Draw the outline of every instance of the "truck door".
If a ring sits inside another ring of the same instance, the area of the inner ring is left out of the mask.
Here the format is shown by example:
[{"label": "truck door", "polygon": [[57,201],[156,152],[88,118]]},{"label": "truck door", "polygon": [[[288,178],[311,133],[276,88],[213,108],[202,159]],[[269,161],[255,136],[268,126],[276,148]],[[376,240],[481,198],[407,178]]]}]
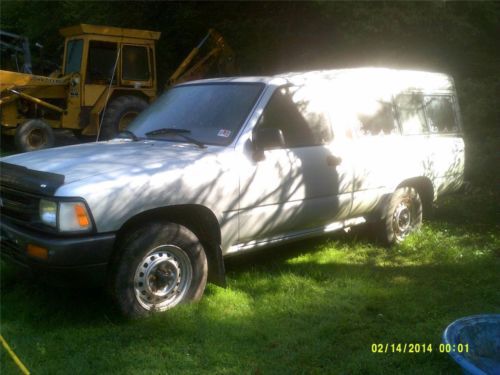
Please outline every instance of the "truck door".
[{"label": "truck door", "polygon": [[321,227],[334,220],[347,216],[350,208],[351,194],[350,190],[352,173],[335,153],[331,146],[333,136],[329,118],[313,98],[307,96],[307,87],[286,87],[276,90],[264,110],[255,128],[272,128],[282,130],[285,146],[266,150],[258,161],[249,160],[242,165],[240,176],[240,242],[270,238],[274,236],[287,236]]}]

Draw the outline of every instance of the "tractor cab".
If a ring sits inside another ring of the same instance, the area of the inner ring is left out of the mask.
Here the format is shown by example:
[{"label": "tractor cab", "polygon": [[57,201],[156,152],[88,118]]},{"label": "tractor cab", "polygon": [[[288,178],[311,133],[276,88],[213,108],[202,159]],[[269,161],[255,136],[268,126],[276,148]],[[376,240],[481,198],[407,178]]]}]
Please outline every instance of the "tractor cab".
[{"label": "tractor cab", "polygon": [[[23,69],[0,70],[0,122],[2,134],[13,136],[18,151],[31,151],[54,146],[53,129],[70,129],[78,136],[93,136],[97,140],[105,140],[113,138],[121,131],[125,130],[130,122],[157,97],[156,44],[162,33],[154,31],[82,24],[61,29],[60,33],[65,37],[64,57],[61,70],[46,76],[32,74],[29,64]],[[210,28],[208,33],[180,64],[168,81],[167,88],[178,83],[212,75],[235,74],[233,51],[218,32]],[[19,38],[27,45],[27,38]],[[16,46],[17,51],[25,51]],[[29,63],[29,56],[24,61]]]},{"label": "tractor cab", "polygon": [[[78,78],[74,79],[70,89],[70,95],[79,99],[74,105],[81,107],[78,124],[83,125],[82,134],[87,135],[92,135],[96,133],[100,115],[106,103],[110,100],[109,105],[123,96],[128,96],[128,100],[123,100],[130,109],[117,118],[110,121],[118,120],[118,128],[105,130],[104,137],[125,127],[143,108],[143,104],[147,105],[156,96],[157,88],[155,57],[155,43],[160,37],[161,33],[155,31],[119,28],[115,27],[81,24],[59,30],[65,38],[65,49],[62,76],[73,74]],[[121,108],[126,104],[121,103]],[[69,123],[65,127],[69,127]]]}]

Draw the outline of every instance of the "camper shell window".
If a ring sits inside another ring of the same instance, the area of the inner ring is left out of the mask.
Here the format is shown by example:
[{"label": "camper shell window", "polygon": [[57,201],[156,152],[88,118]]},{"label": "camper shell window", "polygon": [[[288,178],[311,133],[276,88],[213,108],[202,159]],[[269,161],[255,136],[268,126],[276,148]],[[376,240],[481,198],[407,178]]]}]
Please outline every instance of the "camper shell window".
[{"label": "camper shell window", "polygon": [[429,127],[431,133],[458,133],[458,128],[454,112],[453,100],[451,96],[442,95],[440,96],[426,96],[426,114]]},{"label": "camper shell window", "polygon": [[403,94],[399,95],[395,98],[395,102],[400,126],[401,130],[404,135],[415,135],[426,134],[428,133],[428,129],[425,116],[424,103],[424,99],[422,93],[413,93],[409,94]]}]

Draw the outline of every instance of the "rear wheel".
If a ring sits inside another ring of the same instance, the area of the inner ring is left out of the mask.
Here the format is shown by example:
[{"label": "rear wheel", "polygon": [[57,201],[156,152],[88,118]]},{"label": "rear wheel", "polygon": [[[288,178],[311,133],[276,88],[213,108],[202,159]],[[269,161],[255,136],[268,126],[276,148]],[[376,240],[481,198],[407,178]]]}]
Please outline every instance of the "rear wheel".
[{"label": "rear wheel", "polygon": [[114,138],[120,131],[125,130],[132,121],[132,120],[136,118],[138,114],[148,107],[147,101],[136,96],[130,95],[121,96],[111,101],[108,105],[105,111],[104,117],[102,121],[99,139],[102,140],[108,140]]},{"label": "rear wheel", "polygon": [[111,291],[122,313],[129,317],[138,317],[167,310],[181,303],[199,300],[203,294],[207,279],[207,259],[203,248],[197,237],[185,227],[172,223],[155,223],[150,226],[138,229],[123,241],[121,252],[114,263],[110,281]]},{"label": "rear wheel", "polygon": [[381,222],[381,235],[384,242],[390,245],[403,242],[406,237],[411,233],[419,229],[422,223],[422,201],[417,191],[413,187],[406,186],[397,189],[392,195],[385,209],[384,217]]},{"label": "rear wheel", "polygon": [[53,147],[54,143],[54,134],[52,128],[42,120],[38,119],[31,119],[18,127],[15,136],[15,144],[17,149],[22,152],[33,151],[41,149]]}]

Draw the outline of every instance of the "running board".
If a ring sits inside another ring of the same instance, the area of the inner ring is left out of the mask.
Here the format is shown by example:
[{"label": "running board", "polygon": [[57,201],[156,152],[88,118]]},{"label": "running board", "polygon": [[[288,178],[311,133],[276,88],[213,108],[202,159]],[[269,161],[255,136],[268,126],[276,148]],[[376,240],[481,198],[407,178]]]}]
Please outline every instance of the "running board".
[{"label": "running board", "polygon": [[278,236],[236,244],[232,246],[225,252],[224,256],[231,256],[241,252],[267,247],[294,241],[315,237],[327,233],[365,223],[366,219],[363,217],[357,217],[355,218],[333,222],[323,227],[293,232],[290,234]]}]

